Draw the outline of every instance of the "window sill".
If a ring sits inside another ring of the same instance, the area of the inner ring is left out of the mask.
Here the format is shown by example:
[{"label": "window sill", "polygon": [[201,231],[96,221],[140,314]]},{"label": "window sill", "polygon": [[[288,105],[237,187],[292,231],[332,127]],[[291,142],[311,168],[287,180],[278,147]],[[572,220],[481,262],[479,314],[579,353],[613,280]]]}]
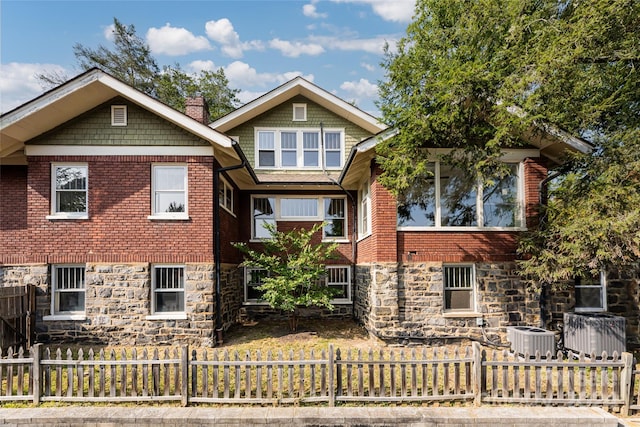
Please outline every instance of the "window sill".
[{"label": "window sill", "polygon": [[350,241],[349,239],[341,238],[326,238],[326,237],[322,239],[322,243],[350,243]]},{"label": "window sill", "polygon": [[145,317],[145,320],[187,320],[187,316],[186,313],[168,313],[164,314],[159,314],[149,315]]},{"label": "window sill", "polygon": [[443,318],[480,318],[483,316],[482,313],[476,312],[447,312],[443,313]]},{"label": "window sill", "polygon": [[603,313],[607,311],[603,308],[597,308],[593,307],[595,308],[574,308],[574,312],[580,314],[599,313]]},{"label": "window sill", "polygon": [[53,315],[43,316],[43,321],[67,321],[71,320],[76,321],[82,321],[86,320],[86,315],[84,314],[55,314],[57,315]]},{"label": "window sill", "polygon": [[366,239],[371,236],[371,233],[367,233],[369,234],[359,235],[356,242],[360,242]]},{"label": "window sill", "polygon": [[45,218],[48,220],[86,220],[90,218],[87,214],[79,215],[69,215],[58,214],[54,215],[47,215]]},{"label": "window sill", "polygon": [[191,219],[189,216],[167,216],[155,215],[151,215],[147,217],[148,220],[157,221],[187,221]]},{"label": "window sill", "polygon": [[225,206],[221,204],[218,206],[224,210],[235,218],[236,217],[237,217],[235,213],[231,210]]},{"label": "window sill", "polygon": [[418,226],[408,226],[404,227],[400,226],[395,229],[402,232],[444,232],[442,231],[451,232],[502,232],[506,231],[511,232],[518,232],[527,231],[527,227],[484,227],[462,226],[445,227],[427,226],[422,227]]}]

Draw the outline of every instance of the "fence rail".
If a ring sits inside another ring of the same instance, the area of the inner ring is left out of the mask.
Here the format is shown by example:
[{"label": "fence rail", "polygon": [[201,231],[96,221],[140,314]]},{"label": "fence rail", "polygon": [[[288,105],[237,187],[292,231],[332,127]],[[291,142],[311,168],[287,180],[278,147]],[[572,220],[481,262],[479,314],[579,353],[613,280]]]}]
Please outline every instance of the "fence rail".
[{"label": "fence rail", "polygon": [[121,351],[50,350],[39,344],[28,350],[0,352],[0,401],[29,401],[37,404],[43,401],[76,402],[125,402],[174,401],[186,406],[191,403],[268,404],[325,403],[331,406],[341,402],[423,402],[444,401],[480,404],[548,404],[574,406],[581,405],[603,406],[627,415],[630,410],[640,410],[640,398],[636,379],[640,374],[630,354],[574,355],[552,354],[520,357],[507,352],[485,351],[475,342],[472,348],[448,350],[426,348],[384,351],[342,351],[331,346],[319,352],[241,353],[218,350],[191,350],[187,347],[164,349]]}]

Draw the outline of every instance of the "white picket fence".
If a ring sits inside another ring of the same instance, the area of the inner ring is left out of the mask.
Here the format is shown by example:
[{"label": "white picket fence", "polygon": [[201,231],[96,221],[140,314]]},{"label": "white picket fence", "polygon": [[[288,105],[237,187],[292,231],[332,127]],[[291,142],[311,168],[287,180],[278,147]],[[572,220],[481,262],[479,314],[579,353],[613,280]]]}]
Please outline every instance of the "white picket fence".
[{"label": "white picket fence", "polygon": [[575,354],[515,355],[505,351],[486,351],[476,343],[471,347],[449,350],[445,348],[418,348],[383,350],[348,350],[344,352],[331,346],[319,352],[259,352],[242,354],[219,349],[198,350],[187,347],[126,351],[60,350],[51,351],[38,344],[27,353],[22,350],[0,354],[0,401],[29,401],[37,404],[44,401],[73,402],[149,402],[174,401],[186,406],[190,403],[266,404],[281,405],[316,402],[332,406],[344,402],[424,402],[445,401],[479,405],[488,404],[590,405],[603,407],[624,414],[640,409],[640,397],[633,380],[640,374],[630,353],[594,355]]}]

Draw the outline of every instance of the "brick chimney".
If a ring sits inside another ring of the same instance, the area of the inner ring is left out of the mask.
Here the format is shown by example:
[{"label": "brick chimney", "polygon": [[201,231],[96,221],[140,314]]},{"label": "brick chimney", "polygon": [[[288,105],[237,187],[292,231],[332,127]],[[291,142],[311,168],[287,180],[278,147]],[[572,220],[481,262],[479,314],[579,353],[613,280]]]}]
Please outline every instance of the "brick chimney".
[{"label": "brick chimney", "polygon": [[210,124],[209,123],[209,111],[208,106],[203,96],[197,96],[193,97],[187,97],[185,100],[185,114],[190,117],[206,125]]}]

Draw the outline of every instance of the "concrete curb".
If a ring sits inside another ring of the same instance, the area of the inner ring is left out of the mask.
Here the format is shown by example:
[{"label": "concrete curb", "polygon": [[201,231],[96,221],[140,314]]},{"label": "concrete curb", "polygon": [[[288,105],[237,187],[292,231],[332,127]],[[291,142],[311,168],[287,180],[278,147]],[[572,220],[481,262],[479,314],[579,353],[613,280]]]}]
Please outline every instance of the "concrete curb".
[{"label": "concrete curb", "polygon": [[173,407],[81,407],[71,406],[59,408],[38,408],[0,409],[0,426],[39,426],[74,427],[78,426],[105,427],[132,425],[138,427],[185,426],[240,426],[299,427],[368,426],[377,427],[403,425],[408,427],[429,426],[455,427],[541,426],[548,425],[572,427],[619,427],[619,419],[599,408],[579,407],[562,408],[556,407],[487,407],[479,408],[385,407],[357,407],[339,408],[317,407],[272,408],[258,407],[191,408]]}]

